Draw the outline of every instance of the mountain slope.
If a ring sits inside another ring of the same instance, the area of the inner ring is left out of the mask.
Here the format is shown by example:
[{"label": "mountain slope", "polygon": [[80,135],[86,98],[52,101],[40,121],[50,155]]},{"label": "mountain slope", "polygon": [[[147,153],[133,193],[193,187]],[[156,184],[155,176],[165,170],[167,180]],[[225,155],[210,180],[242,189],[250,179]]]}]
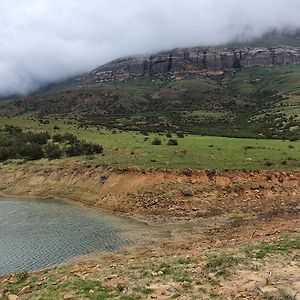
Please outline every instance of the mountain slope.
[{"label": "mountain slope", "polygon": [[[191,133],[227,136],[283,138],[300,138],[300,48],[285,46],[263,48],[257,47],[223,48],[199,48],[179,49],[154,55],[149,58],[137,57],[116,60],[84,75],[53,86],[46,90],[10,104],[1,104],[0,115],[34,114],[41,118],[52,116],[62,116],[76,119],[85,124],[97,124],[124,130],[163,131],[177,132],[182,131]],[[293,40],[297,45],[299,35],[285,37],[288,41]]]}]

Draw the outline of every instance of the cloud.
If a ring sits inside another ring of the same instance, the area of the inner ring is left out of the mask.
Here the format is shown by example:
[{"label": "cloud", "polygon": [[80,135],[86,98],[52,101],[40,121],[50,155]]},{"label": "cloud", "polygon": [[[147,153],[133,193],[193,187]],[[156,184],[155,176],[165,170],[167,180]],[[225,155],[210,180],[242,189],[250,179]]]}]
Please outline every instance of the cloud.
[{"label": "cloud", "polygon": [[222,0],[76,0],[2,0],[0,6],[0,95],[8,95],[17,93],[24,94],[31,92],[43,85],[85,72],[118,57],[142,53],[148,53],[171,48],[201,45],[214,45],[226,43],[237,37],[248,38],[258,37],[271,28],[280,29],[284,27],[293,28],[300,27],[300,0],[254,0],[250,1]]}]

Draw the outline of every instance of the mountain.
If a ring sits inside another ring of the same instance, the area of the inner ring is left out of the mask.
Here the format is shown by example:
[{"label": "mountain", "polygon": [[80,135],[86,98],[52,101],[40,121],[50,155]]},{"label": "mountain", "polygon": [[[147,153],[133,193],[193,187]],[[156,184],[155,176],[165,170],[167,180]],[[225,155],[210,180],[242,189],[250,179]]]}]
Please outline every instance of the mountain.
[{"label": "mountain", "polygon": [[194,76],[221,75],[226,71],[231,70],[237,70],[257,66],[270,67],[268,66],[279,65],[300,64],[300,48],[287,47],[261,48],[237,48],[233,49],[225,48],[197,48],[176,49],[171,51],[163,52],[147,57],[143,56],[131,57],[116,60],[109,63],[94,70],[90,73],[75,79],[76,84],[87,85],[96,84],[106,82],[125,81],[133,77],[169,77],[174,80],[181,79],[181,76],[190,75]]},{"label": "mountain", "polygon": [[[1,104],[0,115],[36,114],[40,118],[46,118],[50,116],[61,116],[76,119],[85,125],[94,124],[126,130],[185,132],[189,133],[249,137],[292,138],[300,137],[300,46],[299,33],[294,32],[288,35],[270,35],[261,40],[251,43],[247,46],[240,44],[206,48],[196,47],[161,52],[150,56],[138,56],[118,59],[81,76],[53,85],[45,90],[10,104]],[[276,46],[279,41],[283,42],[281,46]]]}]

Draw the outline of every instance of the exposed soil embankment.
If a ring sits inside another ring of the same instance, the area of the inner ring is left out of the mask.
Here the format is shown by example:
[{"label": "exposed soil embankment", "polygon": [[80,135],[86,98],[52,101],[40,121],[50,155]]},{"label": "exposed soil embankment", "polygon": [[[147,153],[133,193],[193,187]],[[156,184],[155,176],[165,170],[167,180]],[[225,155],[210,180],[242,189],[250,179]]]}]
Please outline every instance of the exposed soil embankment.
[{"label": "exposed soil embankment", "polygon": [[121,170],[91,166],[81,163],[59,166],[54,165],[44,166],[21,166],[13,169],[5,168],[0,169],[0,188],[3,193],[11,195],[23,195],[35,197],[63,198],[78,202],[91,207],[95,207],[142,218],[149,221],[154,220],[162,221],[183,220],[227,214],[252,214],[259,215],[289,214],[300,213],[300,172],[294,172],[287,173],[281,172],[230,172],[218,173],[207,171],[186,171],[182,172],[165,170],[159,171]]}]

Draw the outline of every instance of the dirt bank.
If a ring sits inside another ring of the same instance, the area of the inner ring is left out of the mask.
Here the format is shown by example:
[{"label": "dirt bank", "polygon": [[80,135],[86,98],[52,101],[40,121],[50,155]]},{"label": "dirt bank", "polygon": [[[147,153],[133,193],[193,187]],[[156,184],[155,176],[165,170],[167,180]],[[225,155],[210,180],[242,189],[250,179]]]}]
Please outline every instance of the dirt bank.
[{"label": "dirt bank", "polygon": [[103,255],[67,266],[32,274],[20,274],[0,278],[0,299],[185,299],[300,299],[299,257],[300,241],[299,237],[300,227],[300,203],[299,172],[286,173],[256,172],[231,172],[217,173],[206,171],[162,171],[118,170],[92,166],[80,162],[63,165],[4,167],[0,170],[0,191],[10,195],[25,195],[31,197],[48,197],[70,199],[78,203],[140,218],[153,222],[187,220],[196,221],[182,224],[167,224],[159,227],[159,235],[151,237],[148,243],[130,247],[124,253]]},{"label": "dirt bank", "polygon": [[20,166],[16,168],[0,168],[0,190],[4,193],[10,195],[24,195],[32,197],[65,198],[91,207],[95,207],[136,217],[151,221],[188,220],[228,214],[253,214],[257,215],[296,214],[300,212],[300,172],[243,172],[239,171],[219,173],[208,171],[182,171],[156,170],[142,171],[133,169],[119,170],[92,166],[81,162],[61,165],[35,166]]}]

